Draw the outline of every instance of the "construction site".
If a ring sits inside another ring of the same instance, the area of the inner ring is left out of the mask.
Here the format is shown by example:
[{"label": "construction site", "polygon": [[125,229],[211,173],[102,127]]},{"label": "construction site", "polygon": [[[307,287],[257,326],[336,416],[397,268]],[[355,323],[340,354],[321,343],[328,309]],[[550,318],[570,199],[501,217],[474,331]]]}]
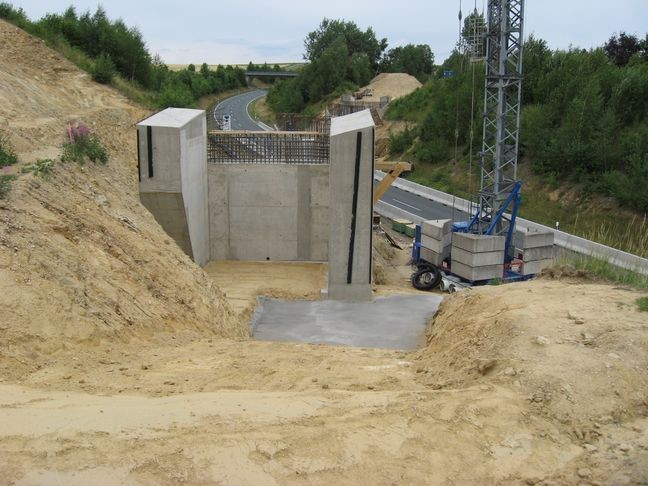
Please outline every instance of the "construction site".
[{"label": "construction site", "polygon": [[[644,484],[648,483],[648,320],[635,304],[642,292],[634,288],[601,282],[554,259],[563,252],[580,250],[545,227],[517,218],[521,188],[517,170],[522,51],[523,2],[511,1],[498,13],[502,28],[488,31],[481,185],[475,202],[449,205],[438,195],[439,217],[429,218],[394,207],[383,196],[395,187],[420,196],[424,190],[398,176],[416,168],[406,162],[384,160],[383,148],[397,124],[381,119],[388,102],[415,91],[421,83],[405,73],[381,74],[355,96],[338,99],[321,117],[278,116],[277,131],[238,131],[211,124],[211,112],[173,107],[153,113],[92,79],[44,43],[0,19],[0,128],[8,133],[21,161],[58,157],[65,127],[81,120],[104,141],[111,155],[110,164],[61,165],[45,179],[26,172],[15,179],[10,196],[0,201],[0,484],[53,484]],[[622,266],[634,266],[636,259],[621,252],[608,256]]]}]

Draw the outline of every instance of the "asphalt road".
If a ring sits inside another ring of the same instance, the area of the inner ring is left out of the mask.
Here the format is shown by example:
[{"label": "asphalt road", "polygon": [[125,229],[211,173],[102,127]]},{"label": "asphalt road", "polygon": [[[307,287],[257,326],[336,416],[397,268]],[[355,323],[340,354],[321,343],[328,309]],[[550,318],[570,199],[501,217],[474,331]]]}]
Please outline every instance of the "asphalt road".
[{"label": "asphalt road", "polygon": [[417,195],[392,186],[388,190],[380,200],[413,214],[420,216],[424,219],[452,219],[456,221],[466,220],[470,218],[469,214]]},{"label": "asphalt road", "polygon": [[235,131],[243,130],[248,131],[260,131],[264,129],[249,117],[247,110],[248,106],[252,101],[265,95],[266,90],[256,90],[237,95],[226,99],[217,105],[212,113],[213,117],[218,118],[228,114],[231,116],[231,129]]}]

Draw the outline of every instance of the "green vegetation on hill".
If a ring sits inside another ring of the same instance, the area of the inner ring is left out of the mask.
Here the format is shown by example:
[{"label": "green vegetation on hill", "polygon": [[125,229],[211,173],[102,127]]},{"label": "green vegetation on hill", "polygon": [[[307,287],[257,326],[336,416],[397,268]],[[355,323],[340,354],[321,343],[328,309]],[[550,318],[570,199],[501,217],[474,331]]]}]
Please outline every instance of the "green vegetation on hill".
[{"label": "green vegetation on hill", "polygon": [[[587,193],[598,193],[612,196],[622,205],[641,214],[648,212],[648,129],[648,38],[645,42],[623,34],[621,38],[612,37],[604,47],[587,51],[580,49],[550,51],[544,41],[532,37],[525,43],[525,55],[521,143],[521,154],[530,164],[533,172],[552,184],[560,183],[578,184]],[[456,51],[437,71],[437,75],[416,92],[393,103],[387,114],[387,118],[411,121],[413,126],[408,132],[392,136],[392,156],[405,154],[419,162],[437,164],[453,158],[455,147],[460,148],[456,158],[468,158],[472,118],[474,135],[472,159],[476,159],[481,146],[481,117],[484,77],[483,65],[471,65],[467,58]],[[443,78],[443,71],[453,70],[455,76]]]},{"label": "green vegetation on hill", "polygon": [[22,9],[3,2],[0,6],[0,18],[8,21],[33,35],[43,39],[51,47],[60,52],[82,69],[90,73],[97,82],[109,83],[129,97],[149,107],[164,108],[170,106],[182,107],[193,106],[199,98],[246,86],[245,72],[242,68],[219,65],[216,70],[210,70],[207,64],[203,64],[198,72],[193,64],[182,70],[172,71],[156,56],[151,56],[140,33],[136,28],[126,26],[122,20],[111,21],[102,7],[98,7],[94,15],[88,12],[78,15],[74,7],[70,7],[62,14],[48,14],[36,21],[30,20]]},{"label": "green vegetation on hill", "polygon": [[305,40],[305,59],[309,62],[300,71],[298,78],[276,82],[268,95],[268,104],[276,112],[289,112],[316,111],[325,102],[347,92],[352,92],[365,85],[379,72],[406,72],[424,80],[432,73],[434,58],[429,45],[408,45],[388,50],[387,39],[378,39],[371,27],[363,31],[352,21],[334,20],[325,18],[316,30],[308,34]]}]

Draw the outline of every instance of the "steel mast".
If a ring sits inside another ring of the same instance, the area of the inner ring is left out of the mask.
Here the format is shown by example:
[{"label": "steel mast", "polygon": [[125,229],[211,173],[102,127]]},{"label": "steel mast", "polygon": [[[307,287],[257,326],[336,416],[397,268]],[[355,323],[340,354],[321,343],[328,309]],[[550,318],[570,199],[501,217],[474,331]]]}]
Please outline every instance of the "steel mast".
[{"label": "steel mast", "polygon": [[479,211],[472,223],[470,230],[480,234],[502,235],[508,233],[510,239],[513,228],[509,228],[510,220],[503,214],[498,214],[510,203],[512,198],[519,197],[520,184],[517,180],[517,173],[522,82],[523,38],[524,0],[488,0],[488,16],[487,21],[485,70],[486,68],[483,131],[483,144],[481,154],[481,179],[479,197]]}]

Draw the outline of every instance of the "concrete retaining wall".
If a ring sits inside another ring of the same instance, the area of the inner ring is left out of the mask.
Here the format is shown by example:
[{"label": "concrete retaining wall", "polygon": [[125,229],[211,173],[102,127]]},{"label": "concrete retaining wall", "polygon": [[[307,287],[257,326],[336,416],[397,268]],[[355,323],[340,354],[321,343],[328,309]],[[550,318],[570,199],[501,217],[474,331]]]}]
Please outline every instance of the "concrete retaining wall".
[{"label": "concrete retaining wall", "polygon": [[209,192],[209,222],[211,259],[306,261],[326,261],[328,257],[329,211],[329,165],[267,164],[209,164],[208,170]]}]

